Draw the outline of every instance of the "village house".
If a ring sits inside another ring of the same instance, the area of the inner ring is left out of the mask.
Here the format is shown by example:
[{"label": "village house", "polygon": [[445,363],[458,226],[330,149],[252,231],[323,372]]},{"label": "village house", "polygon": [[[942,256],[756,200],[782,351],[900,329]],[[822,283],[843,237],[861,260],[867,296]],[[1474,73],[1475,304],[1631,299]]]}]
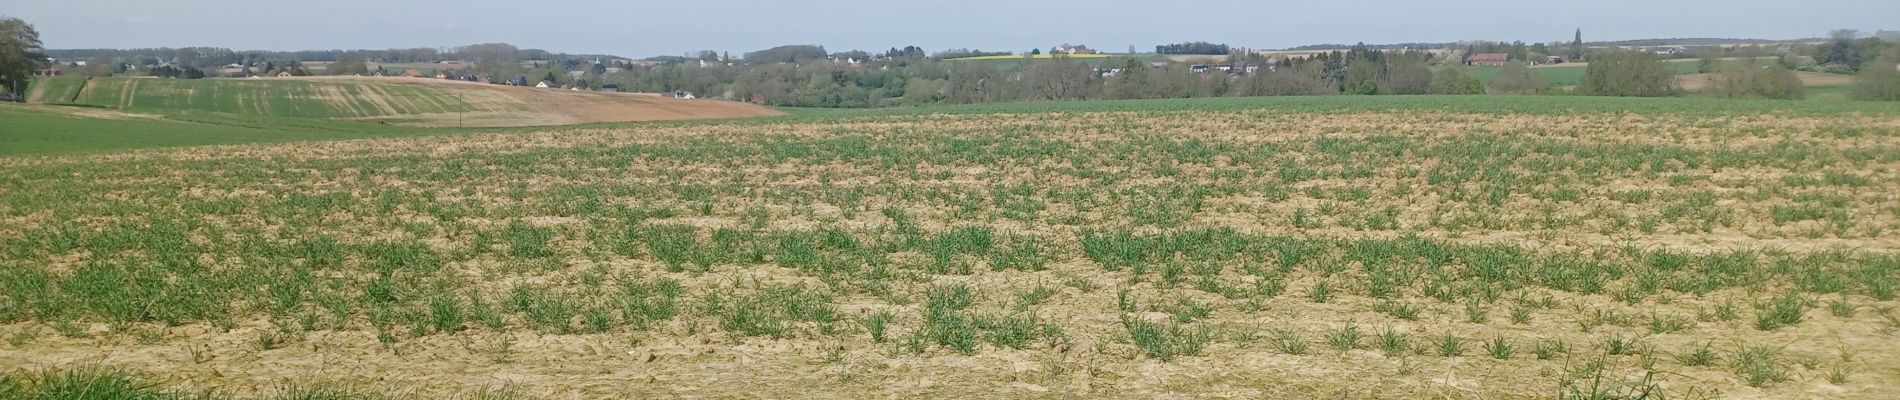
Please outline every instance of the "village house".
[{"label": "village house", "polygon": [[1465,61],[1468,66],[1501,66],[1507,64],[1510,58],[1509,54],[1505,53],[1481,53],[1468,56]]}]

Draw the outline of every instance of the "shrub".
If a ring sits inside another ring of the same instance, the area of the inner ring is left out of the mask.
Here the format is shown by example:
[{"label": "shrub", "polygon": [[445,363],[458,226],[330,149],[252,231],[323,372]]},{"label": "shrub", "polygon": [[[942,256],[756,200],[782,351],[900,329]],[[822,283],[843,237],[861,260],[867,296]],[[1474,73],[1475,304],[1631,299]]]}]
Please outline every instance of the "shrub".
[{"label": "shrub", "polygon": [[1864,67],[1857,77],[1854,95],[1856,99],[1878,101],[1900,101],[1900,47],[1890,51],[1881,59]]},{"label": "shrub", "polygon": [[1431,94],[1452,95],[1472,95],[1485,93],[1485,87],[1481,80],[1469,73],[1461,67],[1453,66],[1436,71],[1433,75],[1430,86]]},{"label": "shrub", "polygon": [[1674,75],[1661,59],[1652,54],[1636,52],[1619,52],[1595,55],[1591,60],[1579,85],[1582,94],[1601,96],[1634,97],[1662,97],[1674,95],[1677,91]]},{"label": "shrub", "polygon": [[1800,99],[1805,98],[1805,87],[1794,72],[1778,65],[1759,66],[1751,62],[1729,62],[1717,68],[1718,72],[1710,78],[1710,85],[1703,92],[1714,97],[1729,98]]},{"label": "shrub", "polygon": [[1545,83],[1528,69],[1528,65],[1522,62],[1513,62],[1504,66],[1493,79],[1489,86],[1490,94],[1535,94],[1545,88]]}]

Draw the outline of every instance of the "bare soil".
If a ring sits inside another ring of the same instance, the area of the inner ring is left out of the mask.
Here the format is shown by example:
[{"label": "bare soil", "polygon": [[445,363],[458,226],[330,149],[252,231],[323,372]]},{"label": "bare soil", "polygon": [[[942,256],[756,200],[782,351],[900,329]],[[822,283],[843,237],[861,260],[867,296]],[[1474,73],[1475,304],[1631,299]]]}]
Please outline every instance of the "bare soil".
[{"label": "bare soil", "polygon": [[[1804,86],[1812,87],[1819,86],[1841,86],[1853,84],[1854,80],[1853,76],[1813,72],[1795,72]],[[1700,90],[1707,87],[1710,80],[1715,74],[1709,73],[1695,74],[1679,75],[1676,79],[1678,85],[1685,90]]]},{"label": "bare soil", "polygon": [[[610,93],[507,86],[482,83],[421,78],[369,77],[301,77],[300,80],[343,80],[372,81],[392,84],[427,86],[450,91],[468,101],[497,104],[503,108],[517,111],[471,113],[448,113],[356,118],[365,121],[380,121],[402,125],[432,127],[515,127],[617,122],[737,118],[783,115],[778,111],[767,107],[746,103],[705,99],[677,99],[649,93]],[[387,99],[375,98],[370,102],[380,104]]]}]

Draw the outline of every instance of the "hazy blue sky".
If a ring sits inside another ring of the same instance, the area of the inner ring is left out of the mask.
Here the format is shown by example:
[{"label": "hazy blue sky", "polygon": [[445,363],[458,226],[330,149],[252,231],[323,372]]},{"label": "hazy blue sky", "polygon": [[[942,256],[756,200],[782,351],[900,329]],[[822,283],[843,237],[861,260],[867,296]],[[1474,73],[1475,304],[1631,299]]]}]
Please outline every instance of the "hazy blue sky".
[{"label": "hazy blue sky", "polygon": [[948,48],[1025,51],[1069,42],[1115,52],[1180,41],[1201,40],[1255,48],[1275,48],[1322,43],[1439,42],[1476,39],[1542,41],[1568,40],[1574,28],[1583,28],[1587,40],[1683,37],[1799,38],[1824,36],[1833,28],[1900,30],[1900,0],[1305,0],[1301,1],[973,0],[872,1],[868,0],[699,0],[600,2],[577,1],[461,0],[260,1],[243,0],[0,0],[0,14],[23,18],[36,25],[49,48],[112,48],[210,46],[247,50],[276,50],[439,47],[496,41],[559,52],[647,56],[710,49],[739,53],[782,44],[820,44],[833,51],[854,49],[877,50],[916,44],[932,52]]}]

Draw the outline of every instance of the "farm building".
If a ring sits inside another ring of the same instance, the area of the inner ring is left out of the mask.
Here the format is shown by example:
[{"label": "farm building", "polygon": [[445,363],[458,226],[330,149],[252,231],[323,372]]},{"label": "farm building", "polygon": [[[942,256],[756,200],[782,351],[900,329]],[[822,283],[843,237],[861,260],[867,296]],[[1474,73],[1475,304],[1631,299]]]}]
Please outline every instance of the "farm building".
[{"label": "farm building", "polygon": [[619,86],[616,84],[605,84],[601,86],[599,91],[603,92],[607,92],[614,93],[619,92]]},{"label": "farm building", "polygon": [[673,93],[673,98],[684,99],[695,99],[696,97],[692,92],[686,91],[677,91]]},{"label": "farm building", "polygon": [[1481,53],[1479,54],[1474,54],[1466,58],[1466,62],[1468,66],[1501,66],[1509,63],[1509,54],[1505,53]]},{"label": "farm building", "polygon": [[272,76],[283,78],[292,77],[295,76],[289,71],[284,70],[280,70],[280,71]]},{"label": "farm building", "polygon": [[63,71],[57,68],[44,68],[36,71],[36,75],[43,76],[49,76],[49,77],[62,75]]},{"label": "farm building", "polygon": [[534,86],[537,88],[552,88],[557,87],[556,83],[549,81],[541,81]]}]

